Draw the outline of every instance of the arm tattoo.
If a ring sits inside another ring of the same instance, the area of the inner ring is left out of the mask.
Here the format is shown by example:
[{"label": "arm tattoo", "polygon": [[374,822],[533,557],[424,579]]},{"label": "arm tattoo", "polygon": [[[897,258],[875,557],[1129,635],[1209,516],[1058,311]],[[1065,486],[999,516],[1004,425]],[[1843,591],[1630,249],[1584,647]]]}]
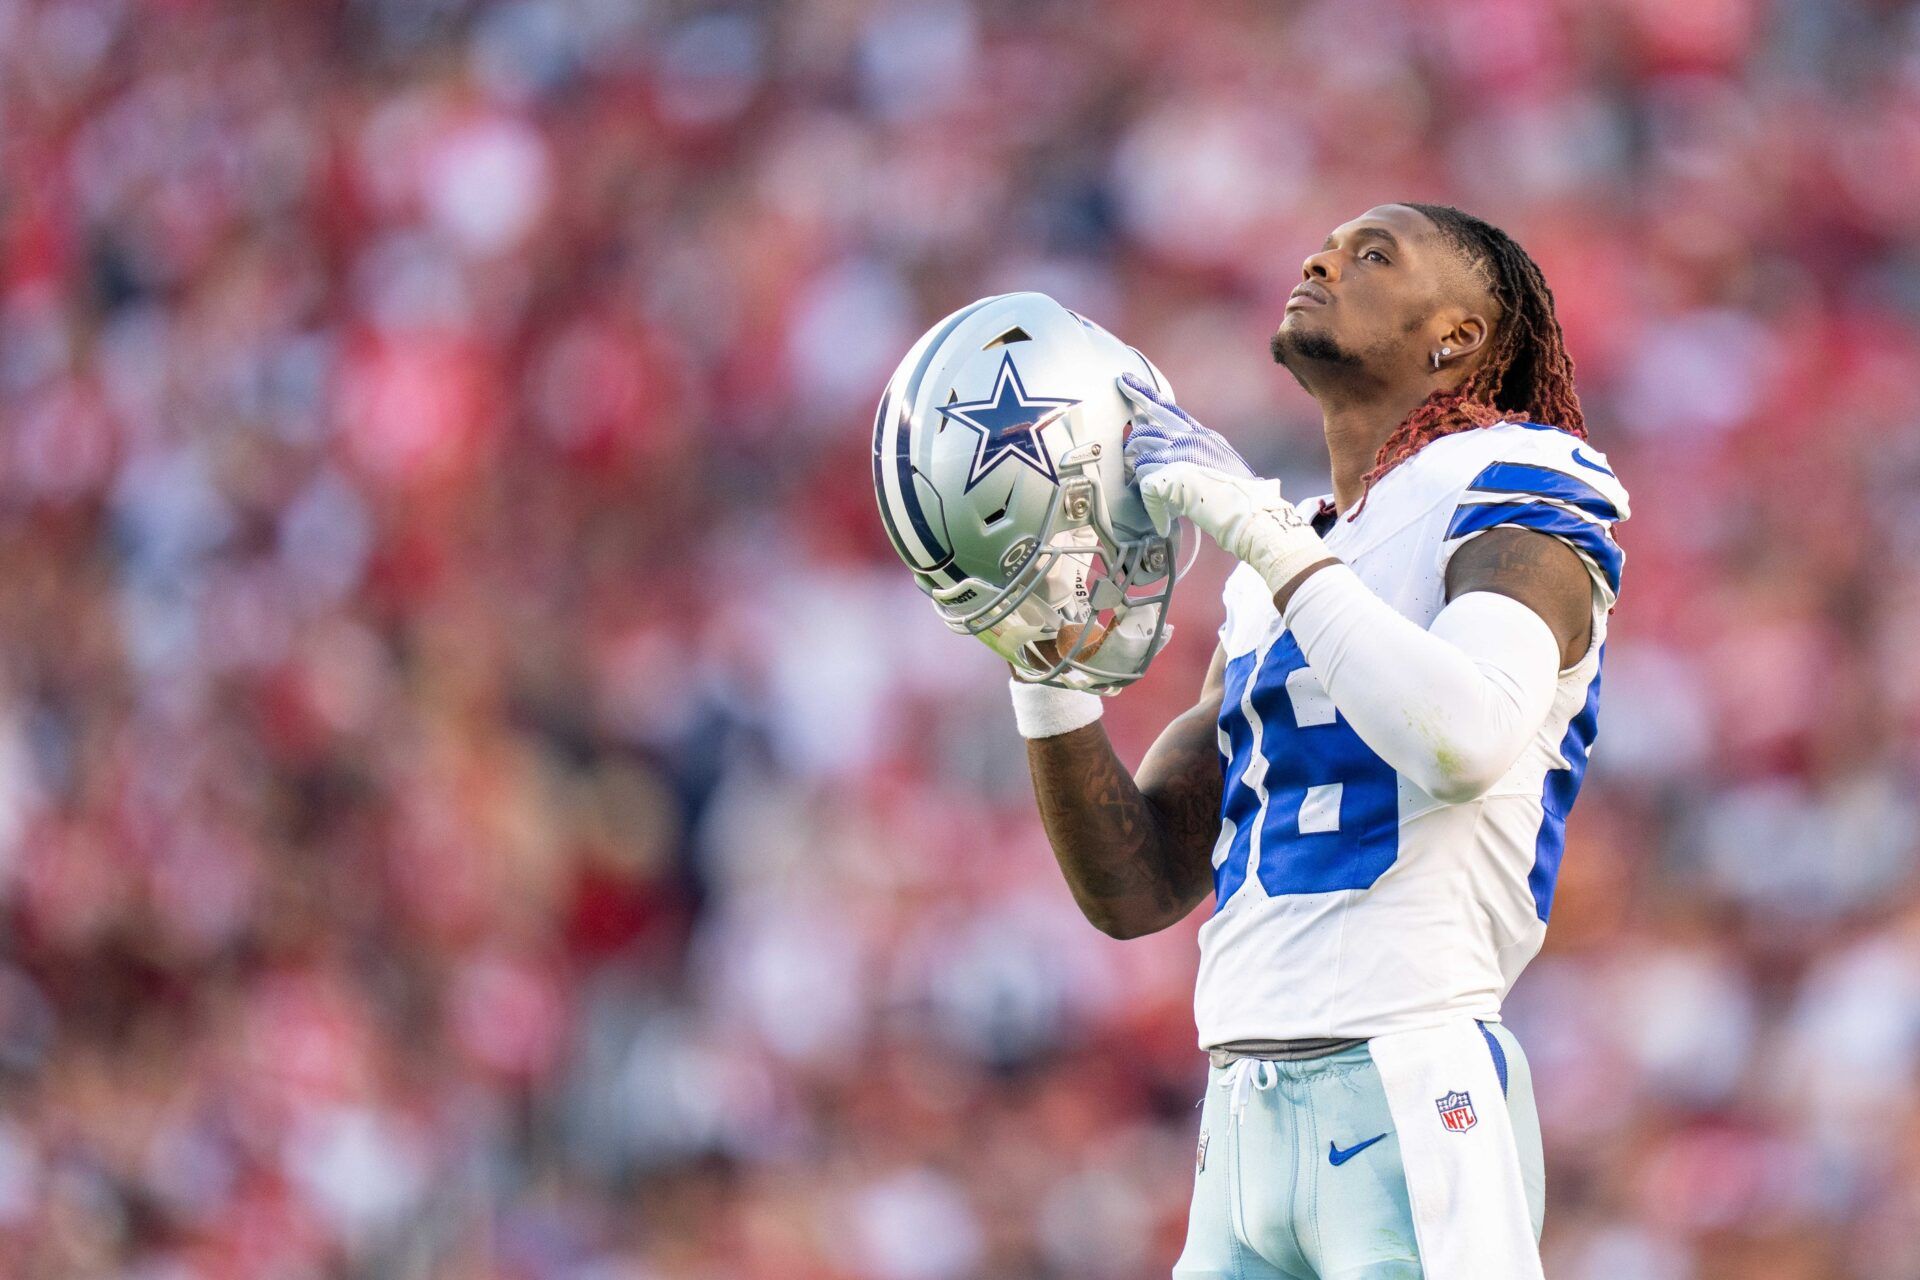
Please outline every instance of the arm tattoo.
[{"label": "arm tattoo", "polygon": [[1588,646],[1592,622],[1592,581],[1581,558],[1563,542],[1547,534],[1516,527],[1497,527],[1471,540],[1453,555],[1447,571],[1447,599],[1479,590],[1504,595],[1529,607],[1549,625],[1561,647],[1563,667],[1577,662]]},{"label": "arm tattoo", "polygon": [[1211,889],[1211,849],[1217,832],[1221,781],[1215,738],[1216,696],[1176,719],[1149,751],[1137,782],[1116,756],[1102,726],[1096,723],[1068,734],[1028,742],[1028,753],[1040,814],[1063,873],[1083,913],[1104,932],[1123,937],[1156,931],[1184,917]]}]

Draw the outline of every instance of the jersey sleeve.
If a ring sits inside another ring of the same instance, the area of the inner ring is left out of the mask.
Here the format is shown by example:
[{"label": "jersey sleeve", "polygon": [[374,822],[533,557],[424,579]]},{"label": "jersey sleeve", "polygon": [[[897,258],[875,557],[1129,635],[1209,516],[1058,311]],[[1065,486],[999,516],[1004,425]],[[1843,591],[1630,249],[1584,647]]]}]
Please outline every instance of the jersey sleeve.
[{"label": "jersey sleeve", "polygon": [[1558,538],[1579,555],[1594,581],[1596,609],[1603,614],[1612,608],[1620,590],[1625,554],[1614,538],[1614,526],[1629,517],[1627,492],[1603,456],[1576,437],[1556,430],[1528,429],[1525,435],[1505,445],[1472,476],[1460,493],[1446,528],[1439,558],[1442,577],[1453,554],[1472,539],[1491,529],[1510,526],[1529,529]]}]

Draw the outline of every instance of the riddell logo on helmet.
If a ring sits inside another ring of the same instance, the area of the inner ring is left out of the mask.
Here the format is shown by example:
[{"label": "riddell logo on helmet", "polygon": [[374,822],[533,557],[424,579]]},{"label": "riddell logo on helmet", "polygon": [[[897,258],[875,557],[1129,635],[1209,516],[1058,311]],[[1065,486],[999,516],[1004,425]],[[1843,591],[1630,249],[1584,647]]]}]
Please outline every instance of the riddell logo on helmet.
[{"label": "riddell logo on helmet", "polygon": [[978,594],[977,590],[970,588],[964,592],[951,598],[948,603],[952,605],[956,605],[964,603],[974,599]]}]

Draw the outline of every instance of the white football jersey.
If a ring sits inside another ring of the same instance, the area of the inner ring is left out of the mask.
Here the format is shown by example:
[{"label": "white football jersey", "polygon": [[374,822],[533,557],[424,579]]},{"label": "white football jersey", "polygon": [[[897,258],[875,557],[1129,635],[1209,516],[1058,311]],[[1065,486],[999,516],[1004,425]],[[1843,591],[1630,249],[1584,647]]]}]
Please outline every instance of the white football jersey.
[{"label": "white football jersey", "polygon": [[[1552,427],[1514,423],[1459,432],[1432,442],[1377,482],[1356,519],[1338,518],[1325,533],[1325,545],[1396,611],[1426,627],[1445,605],[1445,574],[1452,552],[1485,530],[1509,524],[1558,536],[1583,557],[1595,584],[1591,647],[1562,674],[1548,719],[1506,775],[1483,797],[1456,805],[1435,800],[1377,756],[1332,705],[1254,570],[1242,565],[1226,584],[1221,639],[1228,666],[1218,735],[1224,775],[1221,833],[1214,849],[1215,913],[1202,929],[1196,1012],[1201,1045],[1320,1037],[1365,1038],[1428,1026],[1461,1015],[1495,1020],[1506,990],[1542,944],[1568,818],[1596,731],[1602,650],[1624,560],[1610,529],[1629,514],[1627,494],[1603,457],[1580,439]],[[1300,505],[1311,516],[1321,501]]]}]

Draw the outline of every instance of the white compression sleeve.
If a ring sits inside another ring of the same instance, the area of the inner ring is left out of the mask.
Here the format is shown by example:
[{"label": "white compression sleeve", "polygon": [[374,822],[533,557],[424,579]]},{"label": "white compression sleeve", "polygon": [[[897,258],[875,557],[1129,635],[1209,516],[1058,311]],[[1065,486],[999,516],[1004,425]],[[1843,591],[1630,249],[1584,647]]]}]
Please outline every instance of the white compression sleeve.
[{"label": "white compression sleeve", "polygon": [[1430,629],[1422,629],[1374,595],[1348,566],[1336,565],[1319,570],[1300,585],[1288,603],[1285,620],[1333,704],[1377,755],[1436,799],[1455,803],[1484,795],[1514,763],[1551,708],[1558,676],[1559,644],[1541,616],[1514,599],[1488,592],[1468,592],[1445,605]]}]

